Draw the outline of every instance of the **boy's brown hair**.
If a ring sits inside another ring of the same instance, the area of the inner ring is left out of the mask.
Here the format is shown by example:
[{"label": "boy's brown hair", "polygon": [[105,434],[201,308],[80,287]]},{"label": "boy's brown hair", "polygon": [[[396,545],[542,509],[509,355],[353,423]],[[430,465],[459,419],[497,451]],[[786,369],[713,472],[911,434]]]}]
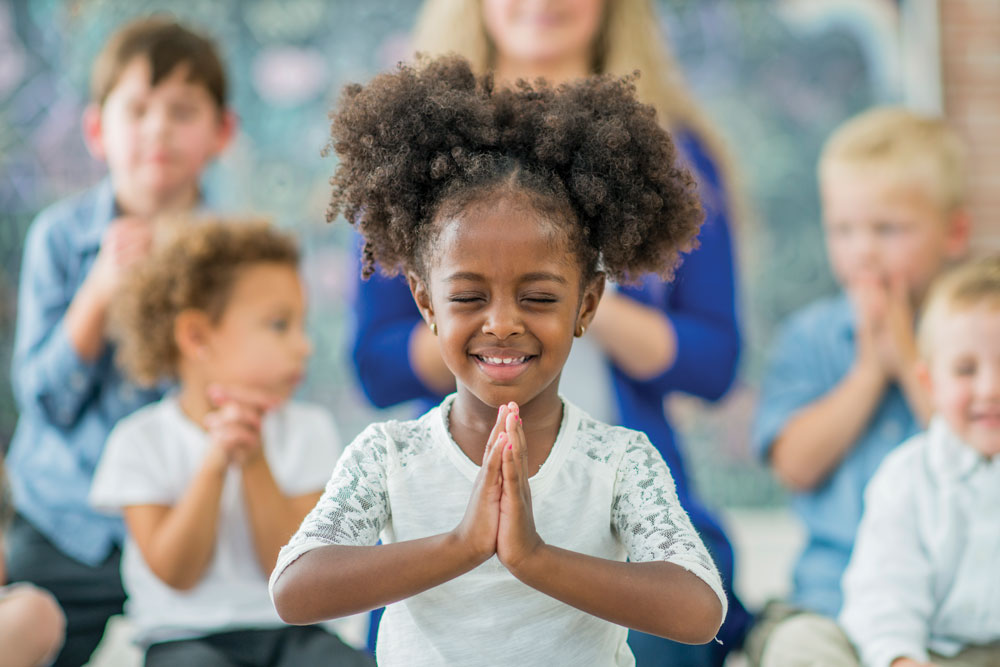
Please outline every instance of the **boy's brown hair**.
[{"label": "boy's brown hair", "polygon": [[207,37],[184,26],[169,16],[157,15],[135,20],[118,29],[100,52],[93,66],[91,78],[91,98],[94,103],[102,105],[118,81],[124,69],[138,57],[143,58],[150,64],[151,84],[154,87],[181,65],[187,66],[187,80],[204,85],[220,111],[226,107],[227,81],[224,67],[215,43]]},{"label": "boy's brown hair", "polygon": [[216,323],[222,318],[241,270],[255,264],[275,263],[297,268],[300,256],[297,244],[293,238],[262,219],[178,218],[158,223],[156,247],[150,257],[134,269],[117,294],[109,313],[110,336],[118,343],[117,361],[127,375],[140,384],[148,386],[168,378],[177,379],[179,355],[174,333],[175,318],[183,311],[192,309],[204,312]]}]

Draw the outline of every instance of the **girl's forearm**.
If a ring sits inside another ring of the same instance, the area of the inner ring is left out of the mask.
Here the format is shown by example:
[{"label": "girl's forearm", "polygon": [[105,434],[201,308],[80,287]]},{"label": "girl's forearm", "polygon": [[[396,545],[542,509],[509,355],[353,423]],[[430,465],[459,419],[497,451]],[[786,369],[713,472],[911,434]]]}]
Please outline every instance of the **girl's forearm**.
[{"label": "girl's forearm", "polygon": [[545,544],[512,571],[519,580],[537,590],[585,612],[617,624],[684,643],[695,644],[706,643],[714,638],[723,620],[722,605],[713,589],[697,576],[675,564],[667,562],[626,563],[589,556]]},{"label": "girl's forearm", "polygon": [[280,617],[287,623],[303,625],[370,610],[410,597],[455,578],[475,568],[484,560],[461,543],[453,533],[444,534],[403,542],[372,546],[353,546],[331,545],[309,551],[296,560],[279,576],[274,586],[274,602]]},{"label": "girl's forearm", "polygon": [[273,570],[281,547],[286,544],[308,512],[320,497],[320,492],[296,497],[286,496],[278,486],[263,455],[259,455],[242,468],[243,497],[247,510],[257,558],[263,572],[267,575]]}]

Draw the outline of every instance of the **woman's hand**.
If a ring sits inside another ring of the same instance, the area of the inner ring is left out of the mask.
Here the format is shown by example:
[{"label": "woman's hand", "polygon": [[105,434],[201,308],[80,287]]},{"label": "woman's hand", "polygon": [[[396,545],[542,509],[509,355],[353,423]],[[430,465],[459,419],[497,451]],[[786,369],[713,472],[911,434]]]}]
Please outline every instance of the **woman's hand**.
[{"label": "woman's hand", "polygon": [[497,542],[502,484],[501,469],[501,459],[504,448],[508,441],[505,428],[509,410],[507,406],[501,406],[498,412],[497,422],[493,428],[487,441],[481,466],[473,486],[473,490],[465,513],[462,520],[453,533],[460,543],[470,549],[478,564],[487,560],[497,551]]},{"label": "woman's hand", "polygon": [[500,560],[512,574],[544,544],[536,530],[534,522],[529,477],[527,446],[517,404],[511,402],[509,413],[506,417],[502,453],[502,493],[500,501],[500,516],[497,540],[497,553]]}]

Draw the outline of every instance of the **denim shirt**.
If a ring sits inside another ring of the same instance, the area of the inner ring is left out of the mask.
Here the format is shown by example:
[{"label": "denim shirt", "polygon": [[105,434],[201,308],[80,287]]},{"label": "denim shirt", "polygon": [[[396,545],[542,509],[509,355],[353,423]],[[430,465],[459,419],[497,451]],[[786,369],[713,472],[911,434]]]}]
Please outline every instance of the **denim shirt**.
[{"label": "denim shirt", "polygon": [[[826,480],[812,490],[792,494],[792,506],[806,526],[807,543],[795,567],[792,603],[832,618],[839,612],[842,601],[840,581],[849,560],[861,515],[865,487],[886,455],[898,445],[922,429],[898,385],[892,383],[886,391],[862,434]],[[831,391],[845,376],[855,360],[854,315],[848,296],[843,294],[813,303],[792,316],[782,329],[774,346],[762,386],[751,443],[759,456],[766,460],[773,442],[794,414]]]},{"label": "denim shirt", "polygon": [[113,362],[114,348],[108,343],[98,358],[90,362],[80,358],[69,340],[64,315],[95,260],[105,231],[118,213],[110,180],[105,180],[94,188],[52,206],[40,213],[30,228],[25,243],[19,288],[18,311],[12,365],[12,381],[20,416],[6,461],[16,509],[65,554],[91,566],[100,563],[125,536],[121,519],[101,515],[89,507],[87,498],[92,476],[110,430],[121,417],[162,396],[162,389],[142,389],[125,379]]}]

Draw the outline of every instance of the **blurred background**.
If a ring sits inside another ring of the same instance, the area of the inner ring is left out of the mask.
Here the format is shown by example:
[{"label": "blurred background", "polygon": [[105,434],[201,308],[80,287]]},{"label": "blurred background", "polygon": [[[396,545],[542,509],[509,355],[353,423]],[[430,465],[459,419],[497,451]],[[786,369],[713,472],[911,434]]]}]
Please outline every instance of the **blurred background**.
[{"label": "blurred background", "polygon": [[[947,115],[969,142],[971,196],[977,251],[1000,250],[1000,1],[982,0],[658,0],[662,27],[695,93],[730,145],[748,193],[749,215],[736,227],[746,343],[740,380],[723,403],[709,407],[691,399],[673,398],[671,407],[703,498],[716,507],[765,508],[782,504],[782,493],[748,451],[749,426],[765,352],[777,323],[792,310],[834,289],[822,244],[814,165],[824,137],[844,119],[873,104],[896,103]],[[334,160],[320,155],[328,134],[327,113],[344,83],[363,80],[409,56],[408,37],[420,0],[383,0],[367,3],[344,0],[174,0],[167,2],[132,0],[1,0],[0,5],[0,370],[0,447],[6,447],[17,419],[8,379],[22,241],[29,223],[41,208],[102,178],[104,168],[87,154],[78,122],[86,104],[90,63],[110,32],[126,18],[165,9],[214,36],[228,65],[234,107],[240,118],[239,138],[210,175],[209,187],[226,209],[263,212],[298,233],[307,251],[305,271],[311,294],[311,329],[317,350],[302,394],[332,409],[347,441],[377,416],[360,393],[349,362],[349,301],[356,265],[350,250],[348,225],[323,221]]]}]

